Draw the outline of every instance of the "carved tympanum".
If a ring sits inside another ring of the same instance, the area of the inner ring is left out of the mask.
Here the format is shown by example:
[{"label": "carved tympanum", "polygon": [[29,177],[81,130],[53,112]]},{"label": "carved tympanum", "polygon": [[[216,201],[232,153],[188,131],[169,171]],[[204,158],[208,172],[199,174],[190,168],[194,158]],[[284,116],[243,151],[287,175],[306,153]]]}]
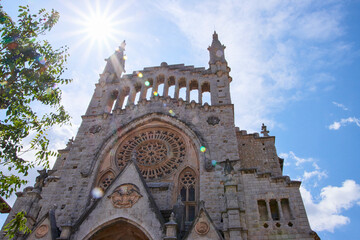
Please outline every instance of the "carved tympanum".
[{"label": "carved tympanum", "polygon": [[161,128],[156,129],[150,129],[141,131],[129,136],[120,145],[116,153],[116,164],[121,171],[125,167],[128,161],[134,156],[138,166],[143,176],[147,180],[158,179],[170,174],[182,164],[186,155],[186,151],[185,142],[181,135],[176,132],[169,129]]},{"label": "carved tympanum", "polygon": [[131,208],[142,196],[138,187],[135,185],[128,183],[130,184],[123,184],[116,188],[113,192],[109,197],[111,200],[114,207],[121,208]]},{"label": "carved tympanum", "polygon": [[44,224],[40,226],[39,226],[36,231],[35,233],[35,237],[37,238],[41,238],[45,236],[48,232],[49,230],[49,226]]},{"label": "carved tympanum", "polygon": [[195,225],[195,229],[196,233],[198,233],[200,235],[204,235],[208,233],[210,229],[210,227],[208,223],[204,221],[200,221]]}]

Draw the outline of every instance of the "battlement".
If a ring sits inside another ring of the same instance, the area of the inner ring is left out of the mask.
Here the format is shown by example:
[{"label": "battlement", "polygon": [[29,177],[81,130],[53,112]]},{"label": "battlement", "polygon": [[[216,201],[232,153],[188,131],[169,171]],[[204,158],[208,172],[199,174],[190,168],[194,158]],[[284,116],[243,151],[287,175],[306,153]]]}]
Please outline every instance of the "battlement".
[{"label": "battlement", "polygon": [[157,97],[169,98],[190,103],[193,101],[197,104],[204,105],[206,101],[210,105],[224,105],[231,104],[229,85],[231,78],[226,70],[221,68],[214,73],[208,69],[202,67],[186,66],[183,64],[169,65],[164,62],[159,66],[151,67],[147,67],[139,71],[135,71],[131,74],[126,74],[119,78],[116,74],[104,71],[100,76],[99,82],[96,86],[95,93],[87,111],[86,115],[94,115],[106,113],[117,112],[130,106],[152,101]]}]

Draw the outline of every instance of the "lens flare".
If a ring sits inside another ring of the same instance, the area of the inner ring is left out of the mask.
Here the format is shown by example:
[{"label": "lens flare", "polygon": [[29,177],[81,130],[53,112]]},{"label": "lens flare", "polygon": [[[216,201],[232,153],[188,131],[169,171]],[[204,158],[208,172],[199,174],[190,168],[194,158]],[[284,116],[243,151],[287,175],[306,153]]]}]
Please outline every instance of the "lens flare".
[{"label": "lens flare", "polygon": [[206,147],[202,146],[201,145],[200,150],[201,152],[205,152],[206,151]]},{"label": "lens flare", "polygon": [[123,60],[127,60],[127,56],[125,54],[123,57]]},{"label": "lens flare", "polygon": [[169,112],[171,116],[175,116],[175,114],[173,110],[169,110]]},{"label": "lens flare", "polygon": [[144,75],[140,72],[137,74],[139,78],[142,78],[143,76]]},{"label": "lens flare", "polygon": [[150,86],[150,82],[149,81],[145,81],[144,85],[145,83],[145,86],[149,87],[147,86]]},{"label": "lens flare", "polygon": [[42,56],[38,56],[40,57],[37,57],[37,60],[40,64],[44,65],[46,62],[46,58]]},{"label": "lens flare", "polygon": [[215,166],[217,165],[217,161],[216,160],[212,160],[211,162],[212,166],[216,167]]},{"label": "lens flare", "polygon": [[155,91],[153,92],[154,96],[158,96],[159,95],[158,92]]},{"label": "lens flare", "polygon": [[104,193],[102,189],[98,187],[95,187],[91,192],[92,196],[97,199],[103,197]]}]

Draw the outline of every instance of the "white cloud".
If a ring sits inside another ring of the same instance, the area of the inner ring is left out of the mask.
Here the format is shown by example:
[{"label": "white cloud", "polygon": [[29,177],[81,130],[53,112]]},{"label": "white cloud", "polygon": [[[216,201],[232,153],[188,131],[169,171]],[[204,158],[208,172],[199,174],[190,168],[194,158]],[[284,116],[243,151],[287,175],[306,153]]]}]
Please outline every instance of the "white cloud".
[{"label": "white cloud", "polygon": [[336,121],[335,120],[333,124],[329,125],[329,129],[332,130],[336,130],[340,129],[340,127],[347,125],[349,123],[355,123],[359,128],[360,126],[360,119],[359,119],[355,117],[348,117],[350,118],[342,119],[338,122]]},{"label": "white cloud", "polygon": [[300,20],[296,29],[296,33],[298,37],[307,39],[312,40],[317,40],[319,41],[324,40],[331,39],[344,33],[339,25],[340,17],[338,13],[338,9],[334,8],[327,11],[321,11],[321,10],[309,13],[299,18]]},{"label": "white cloud", "polygon": [[340,103],[338,103],[334,101],[332,103],[336,106],[343,109],[343,110],[348,111],[349,109],[344,105]]},{"label": "white cloud", "polygon": [[[199,52],[198,57],[202,61],[207,58],[207,52],[202,51],[210,42],[210,36],[214,29],[218,31],[220,41],[227,46],[226,57],[232,70],[231,75],[236,83],[232,85],[231,93],[233,101],[240,105],[236,110],[236,123],[244,129],[251,131],[258,130],[264,121],[271,127],[276,124],[271,116],[275,112],[281,110],[288,101],[297,100],[303,96],[303,92],[317,91],[318,80],[316,76],[307,78],[301,75],[304,69],[313,69],[328,62],[329,56],[349,49],[333,47],[319,48],[315,44],[320,42],[330,44],[339,45],[336,39],[343,34],[341,27],[342,14],[339,1],[324,2],[312,1],[282,1],[278,0],[270,1],[224,1],[220,4],[216,1],[209,1],[198,3],[193,3],[191,7],[185,5],[178,1],[157,1],[158,8],[162,10],[165,16],[176,24],[193,44],[195,52]],[[334,78],[325,72],[320,73],[331,79]],[[327,84],[321,89],[331,89]]]},{"label": "white cloud", "polygon": [[279,156],[284,159],[290,161],[294,161],[296,166],[298,167],[305,163],[310,162],[312,162],[314,167],[317,168],[318,168],[318,166],[315,162],[315,159],[311,158],[303,158],[296,156],[294,152],[290,151],[289,153],[280,153]]},{"label": "white cloud", "polygon": [[333,130],[338,130],[341,126],[340,122],[336,122],[336,121],[328,127],[330,128],[328,129]]},{"label": "white cloud", "polygon": [[347,180],[343,182],[342,187],[330,186],[322,188],[320,195],[320,201],[314,201],[314,199],[310,192],[303,187],[300,187],[300,189],[311,226],[313,230],[318,231],[325,231],[334,232],[334,229],[350,223],[350,218],[342,215],[342,210],[347,210],[351,208],[360,201],[360,185],[352,180]]},{"label": "white cloud", "polygon": [[309,171],[311,172],[305,171],[304,170],[303,180],[305,181],[311,178],[316,177],[317,177],[318,180],[322,180],[320,179],[325,178],[327,177],[327,173],[324,171],[320,171],[317,170],[313,171]]},{"label": "white cloud", "polygon": [[317,170],[321,169],[320,168],[316,162],[313,162],[312,166]]}]

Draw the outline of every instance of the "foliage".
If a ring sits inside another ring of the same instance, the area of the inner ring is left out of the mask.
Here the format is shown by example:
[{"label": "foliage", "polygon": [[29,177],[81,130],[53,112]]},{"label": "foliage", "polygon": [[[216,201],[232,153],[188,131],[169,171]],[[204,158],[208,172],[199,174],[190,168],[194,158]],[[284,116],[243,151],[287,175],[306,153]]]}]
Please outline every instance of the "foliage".
[{"label": "foliage", "polygon": [[6,233],[5,237],[7,237],[10,239],[12,239],[18,232],[19,231],[23,232],[24,234],[29,233],[31,232],[29,228],[26,225],[27,220],[25,212],[19,212],[19,213],[15,215],[15,216],[4,228],[4,230]]},{"label": "foliage", "polygon": [[[70,118],[60,103],[61,99],[61,91],[58,85],[67,84],[72,80],[60,77],[66,69],[65,65],[68,57],[67,46],[54,50],[47,40],[42,40],[45,33],[50,31],[59,18],[59,13],[55,11],[47,12],[43,9],[39,10],[37,14],[30,13],[29,6],[19,6],[17,22],[13,20],[3,9],[0,4],[0,31],[2,40],[0,46],[0,165],[8,169],[9,174],[0,169],[0,195],[7,198],[22,185],[27,182],[17,175],[27,176],[29,169],[39,165],[49,168],[49,156],[56,156],[57,153],[48,149],[50,143],[45,132],[54,125],[68,123]],[[20,212],[13,220],[12,227],[16,227],[20,230],[26,230],[23,219]],[[31,160],[21,158],[23,152],[35,150],[35,159]],[[49,107],[50,111],[40,114],[34,110],[34,106]],[[23,144],[26,137],[31,138],[29,146],[25,150]]]}]

